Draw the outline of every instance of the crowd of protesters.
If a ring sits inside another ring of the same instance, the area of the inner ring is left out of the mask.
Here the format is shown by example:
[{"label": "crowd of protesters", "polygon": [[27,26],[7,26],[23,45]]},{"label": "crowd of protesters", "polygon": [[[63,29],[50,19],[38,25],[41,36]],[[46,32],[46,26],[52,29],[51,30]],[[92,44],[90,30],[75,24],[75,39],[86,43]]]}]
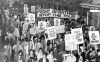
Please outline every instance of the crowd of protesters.
[{"label": "crowd of protesters", "polygon": [[[47,39],[47,34],[44,32],[38,33],[34,35],[30,34],[30,30],[29,29],[34,26],[32,25],[37,25],[37,22],[33,24],[29,24],[27,30],[26,35],[23,34],[23,27],[24,23],[28,22],[26,20],[25,22],[24,15],[17,15],[15,16],[11,14],[9,15],[10,16],[6,15],[7,22],[6,25],[8,28],[8,32],[6,34],[8,35],[4,36],[4,37],[6,44],[4,47],[5,51],[4,52],[5,57],[4,61],[7,62],[65,62],[63,61],[68,62],[100,62],[100,51],[99,47],[97,48],[96,49],[93,45],[91,48],[89,37],[88,35],[89,27],[86,23],[86,20],[82,19],[81,16],[77,20],[67,19],[63,19],[61,22],[61,24],[64,24],[66,26],[65,29],[66,32],[65,33],[57,34],[57,38],[52,40],[47,40],[46,37]],[[83,33],[84,38],[83,51],[81,49],[78,51],[66,51],[65,48],[65,43],[64,36],[66,33],[70,33],[71,28],[79,28],[82,27],[83,31],[84,35]],[[14,28],[18,28],[19,30],[19,37],[17,37],[14,35],[9,35],[9,31],[11,34],[13,30],[14,32]],[[48,19],[51,24],[49,25],[51,26],[53,25],[52,21],[53,22],[52,18],[43,18],[43,20],[47,21]],[[63,55],[65,54],[70,54],[68,58],[66,60]],[[37,19],[36,19],[37,21],[39,20]],[[40,19],[42,19],[41,17]],[[97,30],[96,28],[95,30]]]}]

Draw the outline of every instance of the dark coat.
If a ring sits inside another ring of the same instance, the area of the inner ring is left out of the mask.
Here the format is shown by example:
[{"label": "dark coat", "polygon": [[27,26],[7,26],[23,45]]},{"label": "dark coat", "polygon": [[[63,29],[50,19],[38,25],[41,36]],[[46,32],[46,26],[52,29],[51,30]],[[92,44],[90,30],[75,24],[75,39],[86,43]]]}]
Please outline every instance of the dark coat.
[{"label": "dark coat", "polygon": [[[42,57],[39,61],[39,62],[43,62],[43,58]],[[49,61],[46,57],[46,62],[50,62]]]}]

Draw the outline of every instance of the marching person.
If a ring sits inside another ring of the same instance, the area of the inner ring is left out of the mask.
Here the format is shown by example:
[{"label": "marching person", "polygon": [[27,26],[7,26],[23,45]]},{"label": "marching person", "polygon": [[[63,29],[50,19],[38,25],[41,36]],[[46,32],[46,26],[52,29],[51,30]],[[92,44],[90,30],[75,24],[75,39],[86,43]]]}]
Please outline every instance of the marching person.
[{"label": "marching person", "polygon": [[46,56],[46,53],[43,53],[43,57],[38,61],[41,62],[49,62],[49,61]]},{"label": "marching person", "polygon": [[47,54],[47,57],[49,61],[50,62],[54,62],[53,53],[52,49],[51,51],[50,49],[48,56]]},{"label": "marching person", "polygon": [[18,58],[17,62],[24,62],[23,52],[21,51],[19,51],[18,53],[18,57],[17,60]]},{"label": "marching person", "polygon": [[29,51],[28,60],[27,62],[36,62],[37,61],[37,57],[34,50],[30,49],[32,50]]},{"label": "marching person", "polygon": [[39,61],[42,57],[43,53],[42,48],[40,48],[38,53],[37,54],[37,61]]}]

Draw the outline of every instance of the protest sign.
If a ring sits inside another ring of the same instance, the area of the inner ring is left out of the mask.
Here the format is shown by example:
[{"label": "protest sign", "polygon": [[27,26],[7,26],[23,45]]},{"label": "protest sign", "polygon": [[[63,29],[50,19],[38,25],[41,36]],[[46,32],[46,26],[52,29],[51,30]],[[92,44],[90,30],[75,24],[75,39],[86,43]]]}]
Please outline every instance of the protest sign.
[{"label": "protest sign", "polygon": [[30,34],[34,34],[33,35],[38,33],[38,31],[37,27],[34,27],[30,29]]},{"label": "protest sign", "polygon": [[35,14],[35,6],[31,6],[31,12],[34,12]]},{"label": "protest sign", "polygon": [[59,25],[61,26],[56,26],[56,32],[57,34],[62,33],[66,32],[65,31],[65,25]]},{"label": "protest sign", "polygon": [[100,44],[99,37],[99,31],[89,31],[89,36],[91,45],[92,44]]},{"label": "protest sign", "polygon": [[66,34],[65,37],[65,49],[69,51],[69,50],[73,51],[71,50],[77,50],[77,46],[75,36],[75,34]]},{"label": "protest sign", "polygon": [[35,14],[31,13],[29,13],[28,16],[29,23],[35,23]]},{"label": "protest sign", "polygon": [[57,37],[54,25],[53,27],[50,27],[47,29],[48,37],[49,40],[55,39]]},{"label": "protest sign", "polygon": [[45,30],[46,22],[44,21],[38,21],[38,28],[40,32],[44,31]]},{"label": "protest sign", "polygon": [[19,29],[17,28],[16,27],[13,33],[15,36],[20,37],[19,33]]},{"label": "protest sign", "polygon": [[54,19],[54,26],[59,26],[61,21],[61,19],[55,18]]},{"label": "protest sign", "polygon": [[77,42],[75,43],[80,44],[84,43],[83,36],[82,28],[74,28],[76,29],[71,29],[71,34],[75,34],[76,36]]},{"label": "protest sign", "polygon": [[89,29],[91,31],[95,31],[95,27],[94,26],[90,26]]},{"label": "protest sign", "polygon": [[27,5],[28,4],[24,4],[24,14],[27,14],[28,13],[28,9],[29,9]]}]

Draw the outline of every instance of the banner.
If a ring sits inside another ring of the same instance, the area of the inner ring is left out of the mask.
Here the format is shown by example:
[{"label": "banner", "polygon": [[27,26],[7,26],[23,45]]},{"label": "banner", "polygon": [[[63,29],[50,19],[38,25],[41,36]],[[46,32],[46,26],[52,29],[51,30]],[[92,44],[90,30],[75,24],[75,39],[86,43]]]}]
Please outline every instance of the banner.
[{"label": "banner", "polygon": [[100,39],[99,35],[99,31],[89,31],[89,36],[91,45],[92,44],[100,44],[99,37]]},{"label": "banner", "polygon": [[80,44],[84,43],[83,36],[82,28],[77,28],[75,29],[71,29],[71,34],[76,34],[76,36],[77,42],[75,43]]},{"label": "banner", "polygon": [[78,12],[74,11],[76,12],[69,12],[64,10],[60,10],[48,9],[40,9],[37,14],[37,17],[53,17],[62,18],[66,18],[75,19],[75,16],[78,15]]},{"label": "banner", "polygon": [[69,50],[73,51],[71,50],[77,50],[77,46],[75,36],[75,34],[66,34],[65,37],[65,50],[69,51]]},{"label": "banner", "polygon": [[41,9],[39,12],[38,10],[37,17],[50,17],[50,9]]},{"label": "banner", "polygon": [[29,23],[35,23],[35,14],[31,13],[29,13],[28,16]]},{"label": "banner", "polygon": [[55,32],[55,27],[53,26],[54,27],[49,27],[47,30],[48,35],[48,39],[51,40],[57,38],[56,31]]},{"label": "banner", "polygon": [[35,14],[35,6],[31,6],[31,12],[34,12]]},{"label": "banner", "polygon": [[46,22],[44,21],[38,21],[38,28],[40,32],[44,31],[45,30]]},{"label": "banner", "polygon": [[62,20],[58,18],[54,18],[54,26],[59,26],[61,21]]},{"label": "banner", "polygon": [[62,33],[66,32],[65,31],[65,25],[59,25],[61,26],[57,26],[55,27],[56,31],[57,34]]}]

